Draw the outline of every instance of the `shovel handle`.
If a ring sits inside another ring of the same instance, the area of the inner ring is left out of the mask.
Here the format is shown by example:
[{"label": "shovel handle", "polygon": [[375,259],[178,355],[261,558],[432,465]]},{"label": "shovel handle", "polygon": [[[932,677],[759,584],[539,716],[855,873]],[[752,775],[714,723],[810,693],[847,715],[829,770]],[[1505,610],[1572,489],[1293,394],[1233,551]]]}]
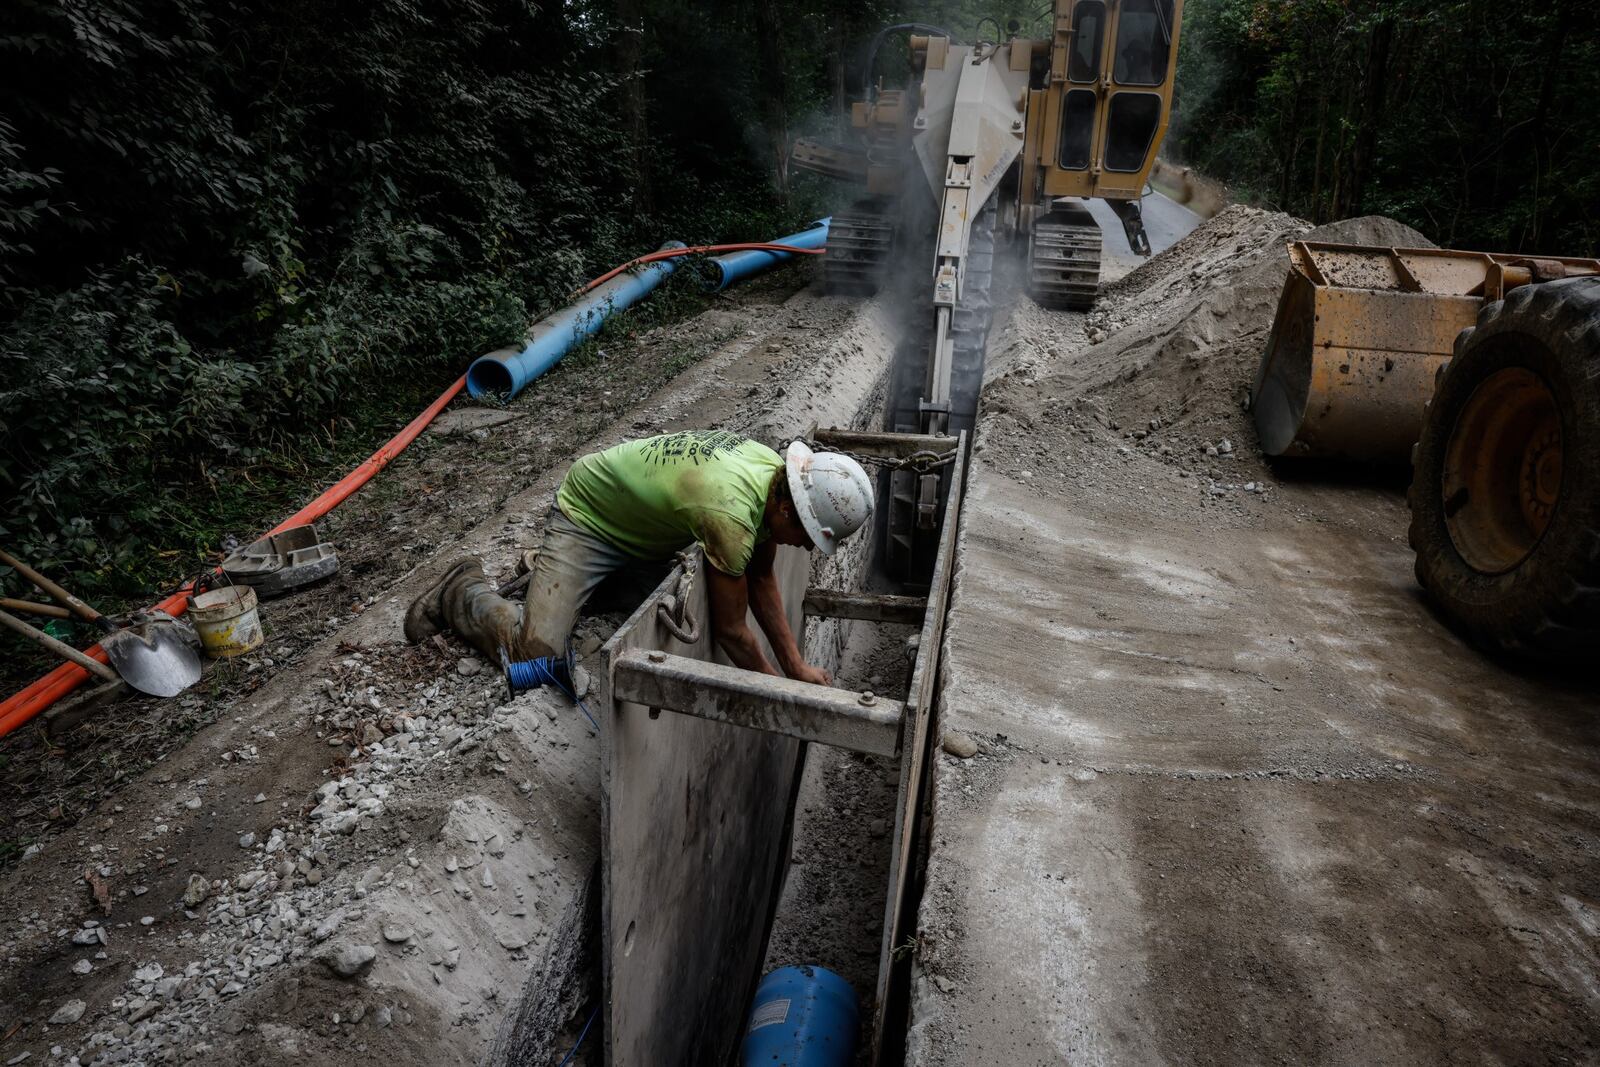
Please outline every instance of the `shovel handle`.
[{"label": "shovel handle", "polygon": [[0,608],[16,612],[63,620],[72,618],[72,612],[64,608],[49,604],[44,604],[11,598],[0,598]]},{"label": "shovel handle", "polygon": [[11,567],[32,583],[86,620],[95,624],[108,631],[116,628],[98,612],[74,596],[58,585],[0,548],[0,561]]},{"label": "shovel handle", "polygon": [[34,641],[47,649],[80,666],[91,673],[108,681],[120,681],[119,676],[111,668],[4,611],[0,611],[0,624],[5,626]]}]

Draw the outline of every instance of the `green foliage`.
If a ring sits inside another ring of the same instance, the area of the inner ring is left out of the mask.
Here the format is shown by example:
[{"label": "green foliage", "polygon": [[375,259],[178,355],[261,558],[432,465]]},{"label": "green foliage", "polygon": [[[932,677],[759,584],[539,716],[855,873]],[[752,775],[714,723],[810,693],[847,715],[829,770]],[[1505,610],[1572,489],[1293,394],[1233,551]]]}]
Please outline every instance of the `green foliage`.
[{"label": "green foliage", "polygon": [[[226,528],[249,533],[344,427],[401,422],[481,353],[514,340],[538,314],[562,304],[580,281],[671,236],[697,240],[769,236],[783,213],[741,143],[741,106],[726,99],[708,131],[705,110],[681,108],[693,76],[660,53],[664,117],[653,139],[663,160],[689,162],[653,215],[638,211],[616,114],[621,77],[612,70],[616,27],[606,7],[502,0],[380,0],[370,5],[199,0],[31,0],[9,11],[0,46],[11,89],[0,136],[0,392],[0,541],[39,564],[130,596],[152,576],[151,554],[176,548],[191,560]],[[247,516],[243,486],[271,486]],[[708,132],[733,159],[702,156]]]},{"label": "green foliage", "polygon": [[[866,44],[881,25],[907,19],[941,22],[970,39],[986,17],[1042,33],[1049,19],[984,0],[926,2],[725,0],[689,5],[653,0],[384,0],[355,5],[296,0],[19,0],[0,26],[9,93],[0,132],[0,404],[0,542],[93,591],[139,596],[147,585],[179,574],[227,533],[250,534],[408,417],[482,352],[509,342],[586,278],[673,237],[692,243],[773,237],[837,207],[838,190],[808,176],[789,181],[781,165],[789,136],[811,125],[832,126],[858,83]],[[658,322],[703,306],[685,271],[630,317]],[[883,50],[880,69],[895,69],[898,41]]]},{"label": "green foliage", "polygon": [[1496,2],[1489,0],[1187,0],[1180,57],[1179,104],[1169,145],[1185,160],[1233,185],[1248,198],[1321,221],[1356,213],[1384,213],[1406,221],[1445,245],[1497,250],[1592,256],[1600,245],[1600,114],[1592,105],[1600,88],[1600,27],[1595,6],[1578,0]]}]

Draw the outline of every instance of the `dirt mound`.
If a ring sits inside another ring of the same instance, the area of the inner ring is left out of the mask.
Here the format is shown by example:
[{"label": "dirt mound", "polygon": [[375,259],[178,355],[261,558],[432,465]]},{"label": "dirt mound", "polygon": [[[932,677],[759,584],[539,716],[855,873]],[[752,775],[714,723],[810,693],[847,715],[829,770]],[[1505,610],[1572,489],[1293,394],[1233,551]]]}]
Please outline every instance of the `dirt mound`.
[{"label": "dirt mound", "polygon": [[[1006,441],[988,457],[997,468],[1035,480],[1044,488],[1135,480],[1139,489],[1157,475],[1134,461],[1148,458],[1174,469],[1167,474],[1189,482],[1209,504],[1271,490],[1271,474],[1257,453],[1247,397],[1271,325],[1286,270],[1285,243],[1298,239],[1420,247],[1432,246],[1420,233],[1390,219],[1372,215],[1317,228],[1286,214],[1234,205],[1107,289],[1087,316],[1048,311],[1026,300],[1015,309],[995,364],[1002,372],[985,391],[985,411],[1000,418],[994,439]],[[1115,444],[1119,464],[1108,464],[1106,444]]]},{"label": "dirt mound", "polygon": [[1213,444],[1226,436],[1234,443],[1255,440],[1244,405],[1273,320],[1286,269],[1285,244],[1296,239],[1381,245],[1432,246],[1421,234],[1393,220],[1375,216],[1348,220],[1315,229],[1291,216],[1235,206],[1204,224],[1168,251],[1124,278],[1087,317],[1086,335],[1093,349],[1087,361],[1102,371],[1091,387],[1105,385],[1111,412],[1134,431],[1153,421],[1141,443],[1190,431],[1209,436]]}]

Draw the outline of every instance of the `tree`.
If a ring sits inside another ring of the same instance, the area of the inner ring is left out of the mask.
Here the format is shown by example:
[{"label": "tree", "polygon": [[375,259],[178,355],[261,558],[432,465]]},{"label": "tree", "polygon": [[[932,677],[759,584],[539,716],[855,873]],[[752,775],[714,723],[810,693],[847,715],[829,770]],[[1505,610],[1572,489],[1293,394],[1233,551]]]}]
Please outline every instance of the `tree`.
[{"label": "tree", "polygon": [[617,70],[622,82],[622,96],[633,203],[646,216],[655,211],[655,200],[652,186],[651,139],[642,59],[645,28],[642,0],[616,0],[617,40]]},{"label": "tree", "polygon": [[1497,250],[1587,255],[1600,245],[1595,193],[1600,180],[1600,118],[1591,104],[1600,85],[1600,13],[1594,5],[1567,0],[1502,2],[1479,0],[1187,0],[1180,58],[1178,111],[1167,150],[1232,184],[1247,197],[1320,221],[1361,212],[1389,213],[1446,244]]},{"label": "tree", "polygon": [[788,170],[787,165],[789,145],[787,95],[787,81],[785,66],[784,16],[776,0],[754,0],[755,27],[758,47],[759,67],[758,81],[761,111],[775,184],[780,198],[786,200],[788,196]]}]

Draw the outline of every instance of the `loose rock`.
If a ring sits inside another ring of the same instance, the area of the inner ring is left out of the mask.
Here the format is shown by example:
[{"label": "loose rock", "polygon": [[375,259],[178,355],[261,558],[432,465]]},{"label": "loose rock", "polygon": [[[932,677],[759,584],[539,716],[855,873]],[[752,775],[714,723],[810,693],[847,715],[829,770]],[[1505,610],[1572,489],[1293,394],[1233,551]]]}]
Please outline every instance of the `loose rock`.
[{"label": "loose rock", "polygon": [[338,942],[322,952],[318,957],[331,973],[342,978],[354,978],[371,966],[377,955],[376,949],[372,945]]},{"label": "loose rock", "polygon": [[977,742],[968,735],[953,731],[947,731],[942,735],[941,746],[946,753],[959,758],[970,758],[976,755],[979,750]]},{"label": "loose rock", "polygon": [[197,874],[191,874],[187,886],[182,898],[183,903],[190,908],[196,907],[202,903],[210,896],[211,890],[210,882],[204,876]]}]

